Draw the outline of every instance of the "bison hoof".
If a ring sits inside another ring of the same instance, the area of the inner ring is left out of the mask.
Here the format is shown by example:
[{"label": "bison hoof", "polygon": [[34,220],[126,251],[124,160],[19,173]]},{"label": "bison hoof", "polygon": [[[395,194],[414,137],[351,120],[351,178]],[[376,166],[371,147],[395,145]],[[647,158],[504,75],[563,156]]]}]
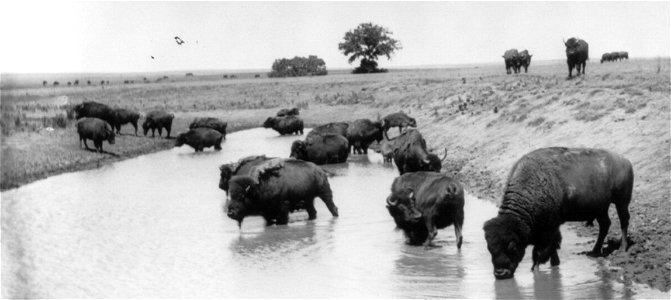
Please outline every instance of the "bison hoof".
[{"label": "bison hoof", "polygon": [[586,253],[587,256],[592,257],[601,257],[603,256],[601,252],[602,251],[590,251]]}]

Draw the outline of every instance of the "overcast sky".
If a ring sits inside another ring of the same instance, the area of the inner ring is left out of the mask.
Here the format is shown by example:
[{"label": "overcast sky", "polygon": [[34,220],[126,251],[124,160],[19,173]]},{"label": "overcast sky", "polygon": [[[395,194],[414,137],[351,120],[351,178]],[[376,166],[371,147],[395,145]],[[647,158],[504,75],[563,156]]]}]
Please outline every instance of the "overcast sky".
[{"label": "overcast sky", "polygon": [[[631,58],[669,56],[670,32],[670,2],[352,2],[36,2],[16,2],[2,1],[0,5],[0,30],[2,39],[0,69],[4,72],[144,72],[172,70],[226,69],[269,69],[276,58],[316,55],[324,59],[328,68],[350,68],[346,56],[339,52],[338,45],[345,33],[363,22],[371,22],[388,28],[404,47],[387,61],[386,56],[380,60],[380,66],[387,68],[428,65],[499,62],[504,51],[509,48],[528,49],[535,60],[565,59],[562,39],[577,36],[589,42],[590,58],[597,61],[603,52],[628,50]],[[186,42],[179,46],[174,39],[177,35]]]}]

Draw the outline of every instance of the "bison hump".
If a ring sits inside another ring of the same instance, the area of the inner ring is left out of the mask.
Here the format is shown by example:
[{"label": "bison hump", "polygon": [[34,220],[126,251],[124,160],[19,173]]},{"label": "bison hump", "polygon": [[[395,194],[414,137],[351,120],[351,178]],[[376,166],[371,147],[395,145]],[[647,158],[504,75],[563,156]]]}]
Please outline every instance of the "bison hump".
[{"label": "bison hump", "polygon": [[284,167],[284,160],[281,158],[274,158],[269,160],[268,160],[261,164],[252,168],[250,176],[256,181],[259,182],[263,179],[273,174],[278,170]]}]

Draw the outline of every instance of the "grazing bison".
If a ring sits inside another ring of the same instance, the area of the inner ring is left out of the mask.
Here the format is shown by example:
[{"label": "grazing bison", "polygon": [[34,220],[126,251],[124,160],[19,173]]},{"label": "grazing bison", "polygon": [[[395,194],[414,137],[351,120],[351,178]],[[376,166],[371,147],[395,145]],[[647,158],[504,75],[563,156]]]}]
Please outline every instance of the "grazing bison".
[{"label": "grazing bison", "polygon": [[166,138],[170,138],[170,134],[173,118],[174,120],[174,114],[163,111],[152,111],[147,114],[145,120],[142,125],[145,137],[151,128],[152,136],[153,138],[155,135],[155,130],[158,130],[159,138],[162,134],[162,129],[165,128],[167,132]]},{"label": "grazing bison", "polygon": [[223,138],[222,134],[216,130],[209,128],[195,128],[188,131],[188,132],[179,134],[176,138],[175,147],[180,147],[185,144],[186,144],[194,148],[196,152],[202,152],[204,148],[212,147],[213,146],[215,150],[221,150],[221,142]]},{"label": "grazing bison", "polygon": [[503,56],[507,75],[508,74],[511,74],[511,68],[514,73],[518,73],[519,71],[519,60],[520,58],[517,49],[510,49],[506,51],[505,52]]},{"label": "grazing bison", "polygon": [[349,144],[352,149],[352,154],[367,154],[368,147],[373,141],[377,141],[379,144],[383,139],[382,128],[381,121],[374,122],[368,119],[357,119],[348,127],[346,136]]},{"label": "grazing bison", "polygon": [[115,110],[108,106],[104,104],[92,101],[88,102],[83,102],[74,106],[74,110],[76,119],[80,119],[85,117],[101,119],[109,124],[112,129],[116,128],[117,119],[117,115]]},{"label": "grazing bison", "polygon": [[611,52],[610,55],[611,60],[614,61],[619,61],[621,59],[620,54],[619,52]]},{"label": "grazing bison", "polygon": [[392,154],[393,159],[401,175],[408,172],[429,171],[440,172],[442,165],[442,161],[447,157],[447,151],[445,152],[445,156],[441,159],[436,155],[427,151],[426,143],[420,132],[414,129],[409,129],[393,139],[389,140],[391,142]]},{"label": "grazing bison", "polygon": [[115,136],[113,131],[106,122],[100,119],[96,118],[83,118],[77,122],[77,131],[79,135],[80,145],[83,143],[86,149],[89,149],[86,140],[89,139],[93,140],[95,149],[102,153],[103,151],[103,141],[107,140],[109,144],[115,144]]},{"label": "grazing bison", "polygon": [[588,44],[586,41],[572,37],[568,40],[564,42],[566,49],[567,63],[569,71],[569,75],[568,78],[571,78],[573,69],[575,66],[577,72],[577,76],[580,76],[582,66],[582,74],[585,75],[586,62],[589,58],[588,51]]},{"label": "grazing bison", "polygon": [[600,63],[602,64],[605,60],[607,62],[612,61],[611,54],[612,53],[604,53],[602,56]]},{"label": "grazing bison", "polygon": [[597,220],[600,228],[597,240],[589,255],[594,256],[601,255],[601,249],[611,223],[608,214],[608,210],[611,203],[615,204],[621,225],[623,249],[627,250],[627,233],[629,217],[628,207],[630,202],[634,178],[631,162],[619,155],[605,150],[555,147],[538,149],[523,156],[514,166],[509,176],[498,215],[485,223],[483,228],[494,268],[494,276],[498,279],[511,278],[524,255],[527,245],[534,245],[533,255],[534,267],[552,257],[552,266],[560,264],[556,251],[561,241],[559,227],[563,222]]},{"label": "grazing bison", "polygon": [[629,53],[625,51],[621,51],[620,53],[619,51],[619,58],[622,59],[627,59],[627,60],[629,59],[628,54]]},{"label": "grazing bison", "polygon": [[304,127],[303,124],[303,120],[295,116],[286,116],[284,117],[270,117],[264,122],[263,127],[266,128],[271,128],[278,132],[280,135],[284,135],[293,134],[302,135]]},{"label": "grazing bison", "polygon": [[437,229],[441,229],[453,224],[457,243],[457,248],[460,249],[462,242],[462,235],[461,231],[464,219],[464,193],[462,185],[453,179],[436,172],[414,172],[404,174],[394,180],[391,190],[391,194],[387,199],[387,208],[398,227],[404,231],[408,243],[412,245],[422,244],[426,247],[430,246],[437,233]]},{"label": "grazing bison", "polygon": [[312,129],[308,134],[305,140],[307,140],[314,136],[328,134],[333,134],[340,135],[346,138],[349,124],[343,122],[332,122],[334,123],[329,123],[318,126]]},{"label": "grazing bison", "polygon": [[223,190],[228,194],[228,183],[232,176],[237,175],[247,175],[251,174],[252,168],[274,158],[269,158],[264,155],[258,156],[251,156],[245,157],[241,159],[235,163],[223,164],[219,167],[220,171],[220,177],[219,188]]},{"label": "grazing bison", "polygon": [[312,163],[293,159],[272,159],[252,168],[251,175],[235,175],[228,182],[230,198],[224,206],[228,217],[237,221],[240,227],[244,217],[251,215],[262,215],[266,221],[266,225],[276,224],[281,225],[287,224],[290,212],[299,209],[306,208],[310,220],[316,219],[316,212],[314,205],[314,197],[320,197],[333,216],[338,217],[338,209],[332,200],[332,193],[327,176],[324,170]]},{"label": "grazing bison", "polygon": [[120,133],[120,129],[122,125],[129,123],[134,127],[135,131],[135,135],[137,136],[138,125],[138,121],[141,115],[137,112],[126,109],[120,108],[116,108],[118,109],[114,109],[116,122],[115,127],[117,135]]},{"label": "grazing bison", "polygon": [[292,143],[290,157],[306,161],[312,162],[318,165],[346,162],[349,154],[349,145],[347,140],[344,136],[337,134],[323,134],[319,135],[314,135],[308,138],[304,141],[297,140]]},{"label": "grazing bison", "polygon": [[393,113],[386,116],[381,120],[381,125],[383,133],[386,135],[388,130],[393,127],[398,127],[401,134],[403,127],[417,127],[416,120],[408,115],[401,111],[402,112]]},{"label": "grazing bison", "polygon": [[222,121],[215,118],[207,117],[205,118],[197,118],[189,125],[189,129],[200,128],[210,128],[216,130],[221,133],[224,139],[226,139],[227,122]]},{"label": "grazing bison", "polygon": [[298,108],[294,108],[288,109],[284,108],[286,109],[281,109],[281,110],[277,112],[276,116],[278,117],[289,116],[295,116],[300,114]]},{"label": "grazing bison", "polygon": [[519,65],[523,67],[524,67],[525,73],[527,73],[531,61],[532,55],[529,54],[527,50],[524,50],[519,53]]}]

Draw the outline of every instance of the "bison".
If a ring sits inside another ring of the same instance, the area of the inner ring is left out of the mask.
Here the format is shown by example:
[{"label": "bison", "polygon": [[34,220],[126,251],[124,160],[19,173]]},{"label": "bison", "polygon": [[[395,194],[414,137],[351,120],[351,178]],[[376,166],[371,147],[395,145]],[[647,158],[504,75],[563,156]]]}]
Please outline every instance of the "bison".
[{"label": "bison", "polygon": [[461,231],[464,219],[464,191],[462,186],[458,181],[437,172],[410,172],[396,178],[392,185],[391,194],[387,199],[387,209],[398,227],[404,231],[408,243],[412,245],[422,244],[426,247],[430,246],[437,233],[437,229],[442,229],[453,224],[457,243],[457,248],[460,249],[463,240]]},{"label": "bison", "polygon": [[228,194],[228,183],[232,176],[237,175],[247,175],[251,174],[252,168],[274,158],[269,158],[264,155],[258,156],[251,156],[245,157],[241,159],[235,163],[223,164],[219,167],[220,171],[220,177],[219,188],[223,190]]},{"label": "bison", "polygon": [[286,116],[284,117],[271,117],[267,118],[263,125],[264,128],[271,128],[278,132],[281,135],[286,135],[293,134],[302,135],[304,127],[303,124],[303,120],[295,116]]},{"label": "bison", "polygon": [[109,124],[112,129],[116,128],[117,119],[117,115],[114,109],[104,104],[92,101],[88,102],[83,102],[79,104],[75,105],[74,110],[76,119],[80,119],[85,117],[101,119]]},{"label": "bison", "polygon": [[137,136],[138,125],[138,121],[140,117],[140,113],[127,109],[122,108],[114,109],[115,115],[115,125],[116,133],[119,134],[121,126],[125,124],[130,123],[134,127],[135,131],[135,135]]},{"label": "bison", "polygon": [[588,43],[582,39],[572,38],[564,42],[566,49],[567,62],[569,73],[568,78],[571,78],[573,69],[575,67],[577,71],[577,76],[580,76],[582,66],[582,74],[585,75],[586,62],[589,58],[588,51]]},{"label": "bison", "polygon": [[215,130],[222,134],[224,141],[226,138],[227,122],[222,121],[216,118],[207,117],[205,118],[198,118],[194,119],[189,126],[189,129],[202,128],[210,128]]},{"label": "bison", "polygon": [[629,59],[628,54],[629,53],[625,51],[621,51],[620,53],[619,51],[619,55],[620,59],[627,59],[627,60]]},{"label": "bison", "polygon": [[600,63],[602,64],[604,61],[608,62],[612,60],[611,55],[611,53],[604,53],[602,56]]},{"label": "bison", "polygon": [[332,122],[334,123],[329,123],[318,126],[313,128],[308,134],[306,140],[311,138],[311,137],[316,135],[333,134],[342,135],[340,136],[346,137],[349,126],[349,124],[342,122]]},{"label": "bison", "polygon": [[426,143],[419,131],[411,129],[404,132],[400,135],[388,141],[391,142],[390,146],[392,154],[391,154],[399,172],[402,175],[407,172],[428,171],[440,172],[442,165],[442,161],[447,157],[447,151],[442,159],[435,154],[431,153],[427,150]]},{"label": "bison", "polygon": [[333,216],[338,217],[338,209],[332,198],[332,193],[327,176],[324,170],[312,163],[293,159],[272,159],[252,168],[251,175],[234,175],[228,182],[230,198],[225,205],[224,209],[228,217],[237,221],[240,227],[245,216],[256,215],[263,216],[268,226],[273,224],[284,225],[288,222],[290,212],[299,209],[306,209],[310,220],[315,219],[317,214],[314,204],[314,197],[320,197]]},{"label": "bison", "polygon": [[498,279],[511,278],[523,256],[528,245],[534,245],[533,253],[534,267],[550,258],[552,266],[559,265],[559,260],[556,251],[561,241],[559,230],[561,224],[568,221],[589,221],[596,218],[600,226],[597,240],[589,255],[594,256],[601,255],[601,249],[611,223],[608,214],[608,210],[611,203],[615,204],[622,231],[622,248],[627,250],[627,234],[629,218],[628,208],[631,198],[634,177],[631,163],[625,158],[617,154],[600,149],[551,147],[535,150],[522,157],[513,167],[508,177],[503,199],[496,217],[487,221],[483,227],[494,270],[494,276]]},{"label": "bison", "polygon": [[94,146],[101,154],[103,151],[103,141],[107,140],[109,144],[115,144],[115,136],[113,131],[106,122],[98,118],[83,118],[77,122],[77,131],[79,135],[80,145],[83,143],[86,149],[89,149],[85,139],[90,139],[94,141]]},{"label": "bison", "polygon": [[393,113],[386,116],[381,120],[381,125],[383,133],[386,135],[388,130],[393,127],[398,127],[401,134],[403,127],[417,127],[416,120],[408,115],[401,111],[402,112]]},{"label": "bison", "polygon": [[180,133],[176,138],[175,147],[180,147],[185,144],[190,146],[195,149],[196,152],[202,152],[204,148],[212,147],[213,146],[215,150],[221,150],[221,142],[224,136],[219,132],[211,128],[194,128],[185,133]]},{"label": "bison", "polygon": [[344,136],[337,134],[323,134],[311,136],[304,141],[297,140],[292,143],[290,157],[298,159],[312,162],[318,165],[346,162],[349,154],[349,145],[347,140]]},{"label": "bison", "polygon": [[368,119],[357,119],[348,127],[346,136],[348,140],[349,145],[352,149],[352,154],[367,154],[368,147],[373,141],[377,141],[379,144],[383,139],[381,120],[374,122]]},{"label": "bison", "polygon": [[281,109],[281,110],[277,112],[276,116],[278,117],[289,116],[295,116],[300,114],[298,108],[294,108],[288,109],[284,108],[286,109]]},{"label": "bison", "polygon": [[528,69],[528,68],[530,65],[531,60],[532,56],[533,55],[529,54],[527,50],[524,50],[520,52],[518,57],[519,65],[523,67],[524,67],[525,73],[527,73]]},{"label": "bison", "polygon": [[620,54],[619,52],[611,52],[610,55],[611,61],[619,61],[621,59]]},{"label": "bison", "polygon": [[165,128],[167,132],[166,138],[170,138],[170,133],[172,125],[172,122],[174,118],[174,114],[163,111],[152,111],[147,114],[145,120],[142,125],[145,137],[151,128],[152,136],[153,138],[155,135],[155,130],[158,130],[159,138],[162,134],[162,129]]},{"label": "bison", "polygon": [[508,74],[511,74],[511,68],[514,73],[518,73],[519,71],[519,60],[520,58],[517,49],[510,49],[506,51],[505,52],[503,56],[507,75]]}]

